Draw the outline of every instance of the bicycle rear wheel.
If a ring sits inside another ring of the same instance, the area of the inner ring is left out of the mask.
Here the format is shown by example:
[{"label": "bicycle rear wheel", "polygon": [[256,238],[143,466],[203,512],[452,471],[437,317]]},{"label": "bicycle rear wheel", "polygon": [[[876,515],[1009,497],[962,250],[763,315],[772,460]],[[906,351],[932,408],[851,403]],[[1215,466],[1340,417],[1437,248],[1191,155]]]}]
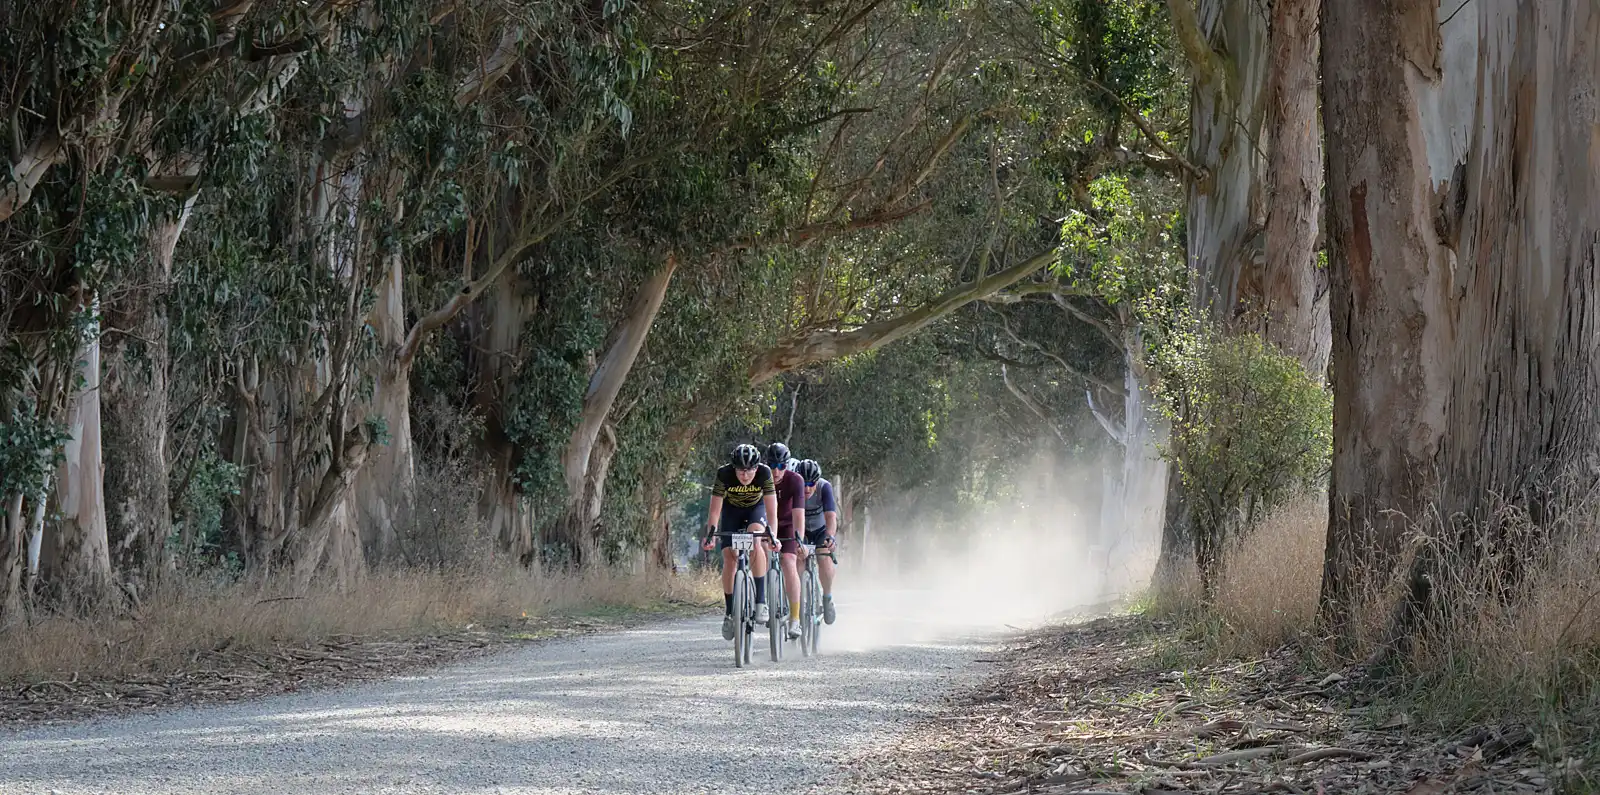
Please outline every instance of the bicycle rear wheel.
[{"label": "bicycle rear wheel", "polygon": [[801,649],[803,656],[809,657],[811,653],[813,598],[809,577],[809,571],[802,577],[801,594],[801,615],[800,619],[801,639]]},{"label": "bicycle rear wheel", "polygon": [[810,628],[810,643],[812,656],[820,656],[820,636],[823,624],[823,596],[818,573],[814,565],[810,571],[806,586],[812,595],[813,610],[807,617],[807,621]]},{"label": "bicycle rear wheel", "polygon": [[738,572],[735,577],[733,596],[735,634],[734,641],[735,667],[742,667],[747,660],[747,654],[746,650],[748,645],[746,604],[748,595],[748,588],[744,572]]}]

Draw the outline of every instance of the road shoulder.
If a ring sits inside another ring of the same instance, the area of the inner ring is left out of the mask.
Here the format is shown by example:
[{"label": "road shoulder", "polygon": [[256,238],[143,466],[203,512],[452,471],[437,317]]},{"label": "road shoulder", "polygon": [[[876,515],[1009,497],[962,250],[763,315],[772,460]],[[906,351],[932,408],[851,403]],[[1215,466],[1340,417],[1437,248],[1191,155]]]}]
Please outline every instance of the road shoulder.
[{"label": "road shoulder", "polygon": [[1061,795],[1121,793],[1412,792],[1551,792],[1528,730],[1517,726],[1481,726],[1453,737],[1417,723],[1405,711],[1375,695],[1377,686],[1355,672],[1321,672],[1290,647],[1257,659],[1195,664],[1197,650],[1185,644],[1176,625],[1140,616],[1124,615],[1031,631],[985,661],[994,665],[987,679],[948,700],[945,709],[853,764],[852,791],[880,793],[1054,793]]},{"label": "road shoulder", "polygon": [[571,615],[528,617],[514,621],[446,628],[432,632],[383,635],[331,635],[312,642],[242,650],[225,645],[195,655],[175,666],[168,660],[158,674],[119,678],[83,677],[71,671],[45,678],[0,682],[0,730],[16,730],[102,718],[129,716],[186,707],[232,704],[287,694],[317,691],[397,677],[552,640],[620,631],[658,622],[709,614],[708,608],[674,602],[635,610],[610,609]]}]

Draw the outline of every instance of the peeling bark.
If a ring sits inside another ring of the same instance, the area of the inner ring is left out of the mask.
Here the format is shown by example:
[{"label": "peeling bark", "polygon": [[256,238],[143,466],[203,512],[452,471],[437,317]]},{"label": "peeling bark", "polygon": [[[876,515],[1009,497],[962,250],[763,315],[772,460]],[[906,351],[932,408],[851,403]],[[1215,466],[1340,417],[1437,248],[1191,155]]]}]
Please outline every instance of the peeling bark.
[{"label": "peeling bark", "polygon": [[1269,74],[1267,84],[1266,135],[1269,145],[1267,176],[1269,203],[1265,224],[1264,269],[1265,337],[1280,349],[1300,360],[1309,374],[1319,382],[1325,379],[1332,344],[1326,272],[1316,267],[1316,249],[1322,205],[1323,156],[1318,111],[1319,51],[1317,21],[1321,0],[1275,0],[1271,7]]},{"label": "peeling bark", "polygon": [[[1439,8],[1433,2],[1356,0],[1324,7],[1324,98],[1329,134],[1330,256],[1334,293],[1335,446],[1323,613],[1335,623],[1394,565],[1409,526],[1432,514],[1481,522],[1495,494],[1540,521],[1575,495],[1573,482],[1592,486],[1594,461],[1600,460],[1600,323],[1593,298],[1600,292],[1600,115],[1600,9],[1583,0],[1521,1]],[[1425,568],[1495,551],[1447,544]]]},{"label": "peeling bark", "polygon": [[163,557],[163,548],[171,528],[170,501],[166,450],[169,364],[166,294],[170,281],[175,248],[195,203],[192,196],[178,213],[153,229],[149,255],[139,258],[136,268],[121,280],[126,286],[106,312],[109,330],[104,339],[106,363],[102,394],[106,446],[105,491],[111,498],[106,506],[109,540],[114,565],[122,577],[136,577]]},{"label": "peeling bark", "polygon": [[402,361],[396,354],[406,338],[403,295],[404,275],[402,256],[397,252],[389,256],[377,292],[377,301],[370,319],[380,349],[387,353],[377,363],[372,396],[367,412],[384,419],[389,439],[374,451],[357,476],[354,520],[359,528],[364,554],[373,562],[386,560],[395,550],[397,526],[406,521],[414,508],[415,460],[410,411],[410,359]]},{"label": "peeling bark", "polygon": [[80,355],[82,387],[71,390],[66,418],[70,438],[63,451],[63,459],[55,479],[55,511],[59,518],[47,536],[41,564],[42,576],[56,583],[71,583],[90,595],[109,584],[112,572],[108,545],[103,484],[103,453],[100,402],[101,377],[99,327],[94,323]]}]

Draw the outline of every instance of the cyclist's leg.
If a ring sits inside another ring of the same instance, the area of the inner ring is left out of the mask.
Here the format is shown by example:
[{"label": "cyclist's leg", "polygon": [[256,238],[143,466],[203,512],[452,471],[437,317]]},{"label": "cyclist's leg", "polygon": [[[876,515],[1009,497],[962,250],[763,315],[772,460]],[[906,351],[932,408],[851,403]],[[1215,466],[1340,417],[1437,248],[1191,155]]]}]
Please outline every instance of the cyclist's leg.
[{"label": "cyclist's leg", "polygon": [[[835,572],[834,560],[831,554],[818,554],[817,558],[818,570],[818,576],[822,589],[822,612],[826,623],[832,624],[836,617],[836,608],[833,601],[832,590]],[[807,536],[808,543],[816,544],[819,553],[823,551],[825,544],[829,541],[824,528],[814,531],[808,531]]]},{"label": "cyclist's leg", "polygon": [[[737,565],[737,553],[730,545],[732,540],[722,536],[719,540],[723,563],[722,572],[722,582],[725,599],[725,614],[732,615],[732,599],[734,578]],[[718,527],[723,532],[738,532],[749,520],[749,509],[740,509],[724,503],[719,519]]]},{"label": "cyclist's leg", "polygon": [[[757,604],[765,604],[765,584],[764,579],[767,573],[768,561],[765,545],[761,543],[757,543],[750,553],[750,561],[751,571],[756,583],[755,591]],[[760,537],[766,533],[765,525],[758,521],[752,521],[744,531]]]},{"label": "cyclist's leg", "polygon": [[[819,576],[824,596],[831,596],[835,572],[834,560],[831,555],[822,554],[817,557]],[[807,542],[817,546],[819,553],[824,549],[828,540],[825,530],[807,531]]]},{"label": "cyclist's leg", "polygon": [[835,565],[834,560],[831,555],[823,555],[818,558],[819,579],[820,579],[824,595],[831,597],[833,590],[833,586],[835,575]]},{"label": "cyclist's leg", "polygon": [[790,618],[797,621],[799,617],[801,593],[797,554],[800,550],[798,541],[791,533],[790,537],[781,539],[782,549],[780,562],[784,579],[785,590],[789,599]]}]

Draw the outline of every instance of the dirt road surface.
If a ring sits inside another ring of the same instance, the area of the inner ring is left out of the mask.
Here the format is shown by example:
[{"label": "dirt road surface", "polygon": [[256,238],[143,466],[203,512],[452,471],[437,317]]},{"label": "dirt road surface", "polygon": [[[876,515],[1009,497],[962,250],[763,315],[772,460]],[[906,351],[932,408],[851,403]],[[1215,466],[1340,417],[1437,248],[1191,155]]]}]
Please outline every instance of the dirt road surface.
[{"label": "dirt road surface", "polygon": [[299,793],[305,795],[360,793],[844,793],[851,760],[893,736],[908,722],[939,707],[942,695],[982,675],[982,659],[1008,630],[945,620],[914,590],[841,597],[839,622],[826,630],[822,659],[802,659],[795,645],[782,663],[770,663],[762,635],[754,667],[736,671],[715,617],[678,620],[618,633],[555,641],[394,680],[223,707],[186,710],[0,734],[0,794],[34,793]]}]

